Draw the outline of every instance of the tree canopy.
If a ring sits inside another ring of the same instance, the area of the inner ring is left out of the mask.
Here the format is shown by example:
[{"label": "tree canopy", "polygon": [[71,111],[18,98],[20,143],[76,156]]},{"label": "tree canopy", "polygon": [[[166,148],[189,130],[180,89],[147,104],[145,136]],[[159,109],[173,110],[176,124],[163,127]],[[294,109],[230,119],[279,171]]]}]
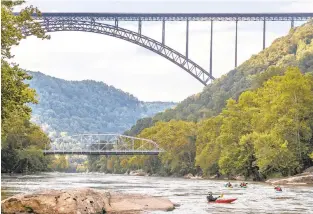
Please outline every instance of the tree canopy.
[{"label": "tree canopy", "polygon": [[[202,92],[191,96],[185,99],[174,108],[158,114],[151,119],[152,123],[147,123],[145,127],[149,127],[158,121],[169,121],[173,119],[178,120],[199,121],[209,117],[218,115],[226,105],[226,101],[230,98],[237,99],[242,92],[260,87],[264,81],[277,74],[282,75],[286,68],[292,66],[298,67],[304,73],[313,71],[313,22],[309,21],[303,25],[290,30],[289,34],[275,40],[271,46],[263,50],[259,53],[253,56],[235,69],[223,76],[204,88]],[[143,130],[141,121],[137,121],[139,122],[131,128],[129,133],[135,135],[140,133],[135,130]],[[137,126],[142,128],[137,128]]]},{"label": "tree canopy", "polygon": [[2,142],[1,155],[1,168],[2,172],[22,172],[26,170],[31,171],[46,170],[48,159],[45,158],[40,150],[44,148],[44,145],[48,144],[49,140],[39,127],[31,123],[30,124],[31,110],[26,104],[33,103],[37,103],[35,96],[35,90],[31,89],[24,81],[32,78],[20,68],[17,64],[13,63],[13,56],[11,53],[11,47],[19,44],[20,41],[25,38],[22,31],[27,30],[39,38],[45,39],[49,38],[40,27],[39,24],[33,21],[31,14],[36,13],[40,15],[39,9],[31,6],[22,9],[18,15],[13,15],[13,6],[22,5],[23,1],[2,1],[1,4],[1,90],[1,138]]}]

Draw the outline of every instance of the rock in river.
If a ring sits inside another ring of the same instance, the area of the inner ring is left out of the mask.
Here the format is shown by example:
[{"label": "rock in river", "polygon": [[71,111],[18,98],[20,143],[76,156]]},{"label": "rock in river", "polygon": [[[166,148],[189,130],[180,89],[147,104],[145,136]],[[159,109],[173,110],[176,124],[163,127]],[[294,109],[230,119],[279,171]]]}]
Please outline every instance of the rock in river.
[{"label": "rock in river", "polygon": [[20,194],[6,199],[1,202],[2,213],[27,213],[50,214],[80,214],[103,213],[138,213],[144,210],[163,210],[165,211],[174,209],[174,204],[167,199],[137,194],[129,194],[111,193],[106,191],[96,190],[88,188],[81,188],[79,189],[53,190],[46,190],[29,194]]}]

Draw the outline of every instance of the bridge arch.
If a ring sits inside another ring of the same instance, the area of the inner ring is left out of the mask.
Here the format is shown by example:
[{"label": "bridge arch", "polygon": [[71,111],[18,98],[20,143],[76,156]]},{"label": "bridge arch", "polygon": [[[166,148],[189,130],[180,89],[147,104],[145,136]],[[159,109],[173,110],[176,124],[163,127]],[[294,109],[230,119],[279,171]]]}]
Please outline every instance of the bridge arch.
[{"label": "bridge arch", "polygon": [[[178,66],[186,71],[195,78],[203,84],[206,85],[208,84],[209,80],[214,80],[214,77],[200,66],[182,54],[166,45],[151,38],[143,35],[136,32],[112,25],[97,22],[93,21],[77,20],[69,19],[63,19],[61,20],[46,20],[38,22],[45,31],[46,32],[71,31],[79,31],[96,33],[110,36],[125,40],[134,44],[138,45],[156,53],[161,56],[167,59]],[[31,35],[31,32],[28,31],[23,33],[27,36]]]}]

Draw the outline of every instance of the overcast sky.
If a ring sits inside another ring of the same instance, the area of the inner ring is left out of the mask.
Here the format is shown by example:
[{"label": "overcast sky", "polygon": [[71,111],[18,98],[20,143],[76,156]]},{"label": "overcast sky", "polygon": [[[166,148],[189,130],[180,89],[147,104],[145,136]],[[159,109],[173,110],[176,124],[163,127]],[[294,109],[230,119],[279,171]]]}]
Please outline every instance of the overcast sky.
[{"label": "overcast sky", "polygon": [[[107,83],[132,94],[144,101],[180,101],[190,95],[202,91],[203,85],[182,69],[164,58],[150,51],[131,43],[116,38],[98,34],[82,32],[57,32],[51,34],[51,39],[43,41],[34,37],[30,37],[22,41],[18,47],[13,48],[16,62],[23,68],[34,71],[39,71],[52,76],[69,80],[79,80],[90,79]],[[313,12],[313,0],[253,1],[196,1],[192,0],[180,1],[176,0],[166,1],[147,0],[143,1],[83,0],[36,0],[28,1],[26,5],[35,5],[43,12],[164,12],[197,12],[201,13],[236,12]],[[234,33],[235,22],[214,22],[213,65],[213,76],[218,77],[226,73],[234,67]],[[205,69],[209,68],[210,22],[189,22],[189,57]],[[262,22],[239,22],[238,29],[238,61],[239,65],[253,54],[257,54],[262,48]],[[166,44],[180,52],[185,54],[185,22],[166,22]],[[266,45],[269,46],[273,40],[288,33],[290,26],[290,22],[267,22]],[[161,22],[143,22],[142,29],[142,34],[161,41]],[[137,31],[137,22],[120,22],[118,26],[132,30]],[[303,23],[296,22],[296,26]]]}]

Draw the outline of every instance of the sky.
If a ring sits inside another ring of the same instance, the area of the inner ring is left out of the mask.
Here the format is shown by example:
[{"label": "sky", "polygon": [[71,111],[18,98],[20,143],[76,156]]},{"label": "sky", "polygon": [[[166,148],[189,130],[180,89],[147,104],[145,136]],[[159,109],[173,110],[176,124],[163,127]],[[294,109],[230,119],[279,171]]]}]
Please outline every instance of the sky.
[{"label": "sky", "polygon": [[[193,94],[201,92],[204,86],[184,70],[162,57],[144,48],[120,39],[98,34],[83,32],[56,32],[51,34],[51,40],[41,40],[32,36],[21,41],[20,45],[13,48],[14,59],[22,68],[33,71],[39,71],[48,75],[68,80],[81,80],[90,79],[103,82],[130,93],[143,101],[173,101],[178,102]],[[187,0],[183,1],[173,0],[166,1],[160,0],[151,0],[139,1],[125,0],[121,1],[111,0],[30,0],[23,6],[30,5],[36,6],[43,12],[124,12],[169,13],[173,12],[190,13],[238,13],[281,12],[313,12],[313,1],[309,0],[270,0],[242,1],[238,0],[218,1],[209,0],[203,1]],[[225,74],[234,68],[235,22],[214,22],[213,45],[213,76],[217,78]],[[210,28],[210,22],[189,22],[189,58],[194,61],[205,69],[209,70]],[[262,50],[262,22],[238,22],[238,65]],[[166,45],[180,52],[185,53],[185,39],[186,22],[166,22]],[[266,43],[267,48],[276,38],[286,35],[290,28],[290,22],[267,22]],[[162,27],[162,22],[142,22],[142,34],[161,41]],[[119,22],[119,26],[130,30],[137,31],[137,22]],[[298,26],[303,23],[297,21],[294,25]],[[104,22],[110,24],[115,24],[111,22]]]}]

